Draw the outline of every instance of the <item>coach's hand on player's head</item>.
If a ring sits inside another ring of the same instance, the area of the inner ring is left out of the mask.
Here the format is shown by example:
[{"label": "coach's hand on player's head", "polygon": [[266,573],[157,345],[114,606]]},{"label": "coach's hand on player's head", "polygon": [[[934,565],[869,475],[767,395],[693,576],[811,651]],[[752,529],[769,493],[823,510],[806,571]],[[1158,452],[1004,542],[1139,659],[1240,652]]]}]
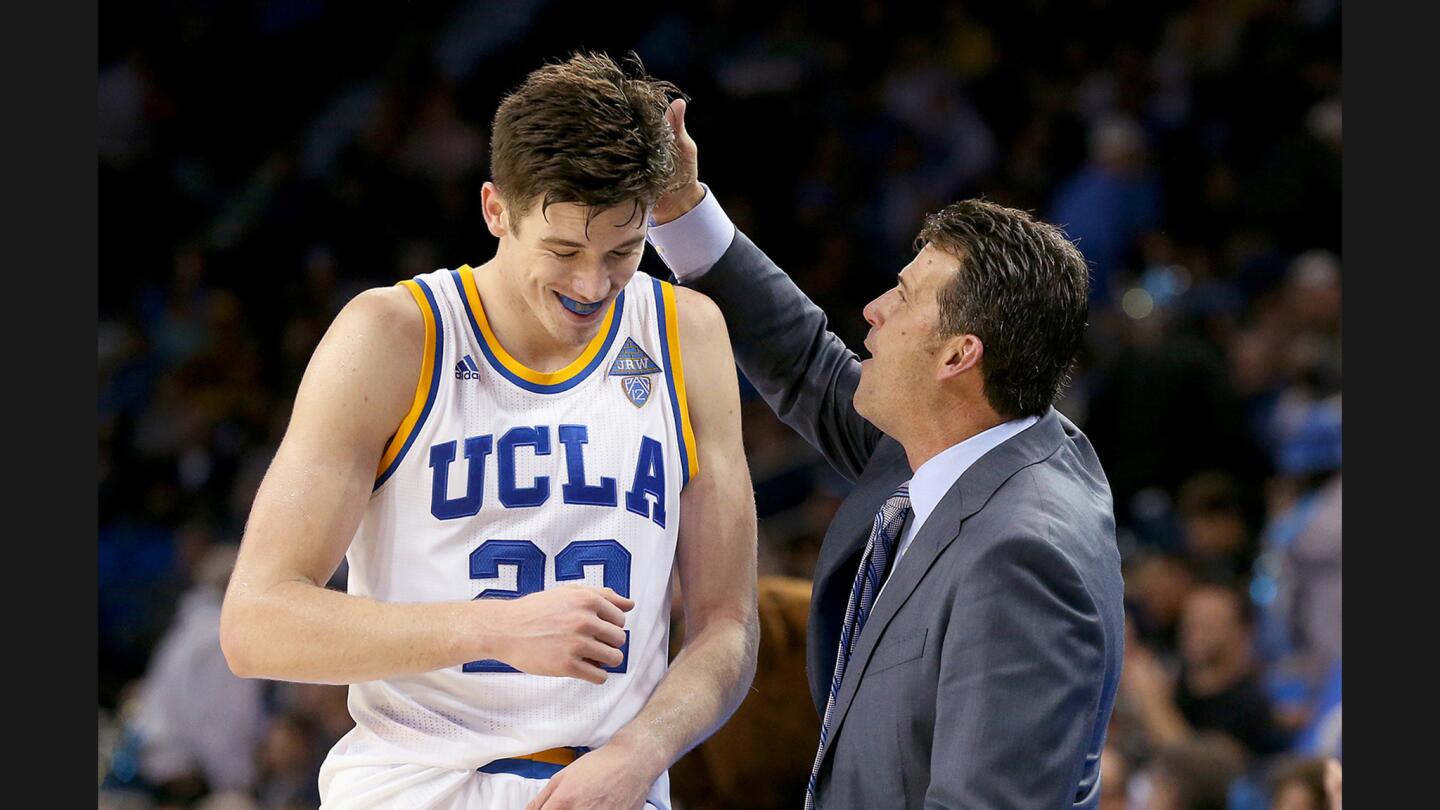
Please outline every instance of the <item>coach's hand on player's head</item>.
[{"label": "coach's hand on player's head", "polygon": [[670,103],[666,116],[675,134],[677,153],[675,174],[665,194],[660,197],[650,215],[657,224],[664,224],[682,215],[698,205],[705,195],[698,179],[698,153],[696,144],[685,126],[686,99],[678,98]]},{"label": "coach's hand on player's head", "polygon": [[579,678],[597,684],[605,683],[608,673],[602,668],[616,666],[624,660],[621,650],[626,641],[624,612],[633,609],[635,602],[611,590],[572,584],[548,589],[509,601],[486,600],[495,610],[496,621],[483,630],[492,636],[497,659],[528,674]]}]

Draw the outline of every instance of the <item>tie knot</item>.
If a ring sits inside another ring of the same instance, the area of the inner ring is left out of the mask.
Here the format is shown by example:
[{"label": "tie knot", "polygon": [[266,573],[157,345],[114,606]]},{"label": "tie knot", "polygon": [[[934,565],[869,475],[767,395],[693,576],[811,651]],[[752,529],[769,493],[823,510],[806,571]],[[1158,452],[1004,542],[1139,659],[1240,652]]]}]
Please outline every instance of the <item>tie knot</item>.
[{"label": "tie knot", "polygon": [[899,487],[886,501],[886,507],[898,510],[908,510],[911,505],[908,483]]},{"label": "tie knot", "polygon": [[911,505],[908,484],[900,486],[883,504],[878,515],[880,528],[887,535],[891,535],[910,510]]}]

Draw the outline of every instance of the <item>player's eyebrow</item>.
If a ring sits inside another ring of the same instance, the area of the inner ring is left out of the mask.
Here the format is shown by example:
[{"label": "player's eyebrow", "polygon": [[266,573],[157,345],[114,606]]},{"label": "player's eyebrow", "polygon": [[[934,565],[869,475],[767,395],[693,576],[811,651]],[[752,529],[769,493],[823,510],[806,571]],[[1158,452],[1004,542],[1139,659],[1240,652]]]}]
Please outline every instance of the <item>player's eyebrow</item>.
[{"label": "player's eyebrow", "polygon": [[640,235],[615,247],[614,250],[630,249],[641,245],[645,242],[646,236]]},{"label": "player's eyebrow", "polygon": [[[542,237],[539,241],[547,244],[566,247],[570,248],[583,249],[588,247],[588,245],[559,237]],[[639,245],[646,241],[643,235],[634,238],[615,247],[614,250],[630,249]]]},{"label": "player's eyebrow", "polygon": [[910,292],[908,286],[905,281],[902,270],[901,274],[897,274],[897,279],[903,293],[904,292],[907,298],[910,297]]}]

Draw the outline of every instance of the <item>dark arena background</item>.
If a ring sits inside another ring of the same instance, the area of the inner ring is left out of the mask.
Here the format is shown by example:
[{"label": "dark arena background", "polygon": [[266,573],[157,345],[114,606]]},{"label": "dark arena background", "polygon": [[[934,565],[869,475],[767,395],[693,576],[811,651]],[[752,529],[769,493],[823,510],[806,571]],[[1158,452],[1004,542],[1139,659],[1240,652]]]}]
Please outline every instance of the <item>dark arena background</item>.
[{"label": "dark arena background", "polygon": [[[735,221],[831,315],[831,327],[856,348],[867,330],[860,311],[908,261],[922,215],[958,198],[982,196],[1060,224],[1093,266],[1088,339],[1059,408],[1091,437],[1113,487],[1129,619],[1123,680],[1103,762],[1104,808],[1325,808],[1324,761],[1341,755],[1341,116],[1339,0],[1199,0],[1195,2],[832,2],[585,3],[538,0],[423,1],[388,10],[330,0],[264,0],[101,8],[98,114],[100,246],[124,268],[99,269],[99,796],[101,808],[317,808],[317,766],[350,724],[343,687],[242,680],[230,674],[218,642],[219,603],[253,495],[282,435],[302,370],[331,319],[355,293],[440,268],[485,262],[495,249],[478,207],[488,171],[488,125],[502,96],[532,69],[579,49],[638,54],[651,74],[674,82],[692,98],[686,121],[700,148],[700,173]],[[759,512],[762,638],[755,688],[729,725],[670,770],[676,808],[799,808],[819,727],[803,679],[806,599],[818,541],[847,486],[742,383],[744,436]],[[669,277],[650,251],[641,270]]]}]

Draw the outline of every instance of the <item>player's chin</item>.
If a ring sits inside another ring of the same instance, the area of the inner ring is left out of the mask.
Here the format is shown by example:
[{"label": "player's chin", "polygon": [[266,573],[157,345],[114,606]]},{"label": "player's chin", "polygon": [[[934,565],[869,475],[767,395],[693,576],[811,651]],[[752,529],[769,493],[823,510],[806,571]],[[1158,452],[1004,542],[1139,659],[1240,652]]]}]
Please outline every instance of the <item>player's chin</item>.
[{"label": "player's chin", "polygon": [[598,328],[592,325],[576,324],[561,321],[552,330],[552,334],[560,344],[575,347],[582,347],[587,345],[593,340]]},{"label": "player's chin", "polygon": [[560,344],[567,345],[587,342],[590,335],[594,334],[595,328],[589,324],[574,322],[557,303],[553,308],[549,309],[541,320],[552,337]]}]

